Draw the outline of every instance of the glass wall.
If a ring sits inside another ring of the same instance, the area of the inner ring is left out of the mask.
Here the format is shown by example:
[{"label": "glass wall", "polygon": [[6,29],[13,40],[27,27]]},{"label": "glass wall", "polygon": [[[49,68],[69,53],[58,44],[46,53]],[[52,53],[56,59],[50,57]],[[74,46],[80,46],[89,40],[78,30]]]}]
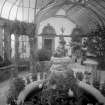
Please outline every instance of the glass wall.
[{"label": "glass wall", "polygon": [[15,57],[15,53],[18,53],[20,59],[23,59],[31,57],[30,56],[30,50],[29,37],[25,35],[23,35],[19,36],[19,41],[18,39],[19,43],[18,48],[18,52],[15,52],[15,45],[16,41],[15,36],[13,33],[11,36],[11,58],[14,58]]},{"label": "glass wall", "polygon": [[30,50],[29,37],[25,35],[23,35],[19,37],[19,57],[22,59],[29,58],[30,56]]}]

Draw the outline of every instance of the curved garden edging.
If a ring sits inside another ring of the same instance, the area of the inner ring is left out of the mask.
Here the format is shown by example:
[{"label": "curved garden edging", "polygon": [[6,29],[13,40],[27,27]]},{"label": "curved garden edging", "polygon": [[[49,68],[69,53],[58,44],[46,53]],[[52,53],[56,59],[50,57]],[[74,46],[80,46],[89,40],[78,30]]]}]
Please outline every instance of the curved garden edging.
[{"label": "curved garden edging", "polygon": [[41,81],[35,81],[26,86],[22,92],[21,91],[17,99],[17,105],[20,105],[18,104],[23,103],[27,95],[33,90],[37,87],[42,88],[43,83],[42,79]]},{"label": "curved garden edging", "polygon": [[[36,81],[32,83],[27,86],[26,87],[23,91],[19,94],[17,102],[18,105],[21,103],[24,103],[24,101],[28,94],[33,90],[38,87],[41,88],[43,84],[44,81]],[[77,85],[88,92],[96,98],[100,103],[104,103],[104,105],[105,105],[105,97],[95,88],[83,82],[78,82]]]},{"label": "curved garden edging", "polygon": [[90,85],[87,84],[83,82],[78,82],[78,86],[82,88],[94,96],[100,103],[104,103],[104,105],[105,105],[105,97],[95,88]]}]

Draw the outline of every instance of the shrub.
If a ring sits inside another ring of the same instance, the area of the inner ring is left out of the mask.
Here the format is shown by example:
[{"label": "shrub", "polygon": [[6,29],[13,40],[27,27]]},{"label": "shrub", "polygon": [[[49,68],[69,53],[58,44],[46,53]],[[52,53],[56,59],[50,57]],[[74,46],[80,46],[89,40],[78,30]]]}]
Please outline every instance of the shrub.
[{"label": "shrub", "polygon": [[105,97],[105,81],[102,85],[102,89],[101,92]]},{"label": "shrub", "polygon": [[95,80],[93,80],[93,86],[97,89],[99,89],[100,85],[99,81]]},{"label": "shrub", "polygon": [[49,61],[51,57],[51,55],[52,55],[50,50],[42,49],[38,50],[38,51],[36,56],[38,61]]}]

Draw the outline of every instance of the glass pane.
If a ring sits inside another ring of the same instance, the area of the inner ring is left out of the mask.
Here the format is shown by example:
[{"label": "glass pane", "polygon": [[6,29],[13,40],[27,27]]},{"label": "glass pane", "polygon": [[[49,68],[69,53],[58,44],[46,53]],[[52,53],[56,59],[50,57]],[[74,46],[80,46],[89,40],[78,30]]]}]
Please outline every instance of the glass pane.
[{"label": "glass pane", "polygon": [[17,14],[17,20],[23,21],[22,20],[23,18],[22,15],[23,17],[22,12],[22,8],[19,8]]},{"label": "glass pane", "polygon": [[17,7],[15,6],[14,6],[11,11],[9,18],[11,20],[15,20],[16,16]]},{"label": "glass pane", "polygon": [[23,58],[21,59],[25,58],[29,58],[30,56],[30,50],[29,37],[24,35],[23,35],[19,37],[19,48],[20,58]]},{"label": "glass pane", "polygon": [[11,50],[12,48],[11,54],[11,58],[15,57],[15,35],[13,33],[11,36]]},{"label": "glass pane", "polygon": [[7,2],[6,2],[3,8],[2,15],[1,13],[2,17],[7,18],[8,18],[10,7],[11,9],[11,4]]}]

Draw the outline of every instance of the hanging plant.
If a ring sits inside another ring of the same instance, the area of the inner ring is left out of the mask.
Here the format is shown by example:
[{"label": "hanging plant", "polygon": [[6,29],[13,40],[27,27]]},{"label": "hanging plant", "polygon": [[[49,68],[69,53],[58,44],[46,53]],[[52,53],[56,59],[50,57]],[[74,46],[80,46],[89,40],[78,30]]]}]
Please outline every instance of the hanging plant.
[{"label": "hanging plant", "polygon": [[26,33],[29,35],[31,35],[32,30],[32,26],[30,22],[30,25],[28,22],[27,24]]},{"label": "hanging plant", "polygon": [[9,25],[6,21],[3,25],[4,30],[5,29],[8,29],[9,27]]},{"label": "hanging plant", "polygon": [[11,28],[12,30],[11,26],[12,28],[11,23],[7,22],[5,22],[3,26],[4,30],[8,32],[9,33],[11,33]]},{"label": "hanging plant", "polygon": [[29,35],[31,37],[32,35],[32,38],[34,34],[35,36],[35,33],[36,25],[32,23],[28,23],[22,22],[16,20],[13,22],[5,22],[3,26],[4,29],[10,33],[10,34],[15,33],[19,35]]},{"label": "hanging plant", "polygon": [[22,35],[26,35],[27,34],[26,31],[28,26],[27,23],[23,22],[21,22],[21,33]]},{"label": "hanging plant", "polygon": [[12,25],[12,29],[13,33],[19,33],[20,31],[20,27],[21,29],[20,24],[18,21],[14,21]]},{"label": "hanging plant", "polygon": [[71,36],[72,37],[72,41],[81,42],[81,37],[83,34],[82,30],[80,30],[82,29],[77,27],[73,29]]},{"label": "hanging plant", "polygon": [[30,35],[30,37],[34,35],[35,35],[36,25],[31,23],[29,24],[28,25],[28,35]]}]

